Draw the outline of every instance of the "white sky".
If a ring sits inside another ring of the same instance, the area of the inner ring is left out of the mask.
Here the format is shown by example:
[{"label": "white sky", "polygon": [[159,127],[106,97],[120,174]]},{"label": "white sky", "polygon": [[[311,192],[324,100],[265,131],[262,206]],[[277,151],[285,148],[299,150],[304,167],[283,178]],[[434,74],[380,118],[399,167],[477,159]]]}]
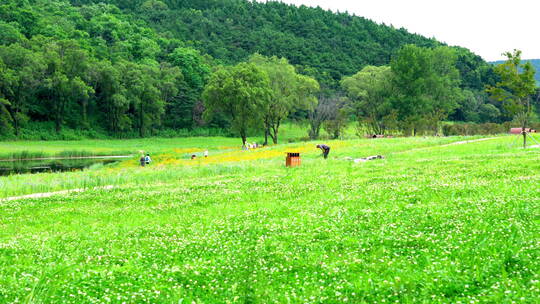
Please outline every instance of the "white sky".
[{"label": "white sky", "polygon": [[[540,0],[393,0],[282,0],[282,2],[298,5],[317,6],[336,11],[353,13],[380,23],[391,24],[397,28],[403,27],[410,32],[434,38],[450,45],[459,45],[467,48],[489,61],[505,59],[501,53],[515,49],[519,49],[523,51],[522,59],[540,59]],[[267,0],[257,0],[263,2]]]}]

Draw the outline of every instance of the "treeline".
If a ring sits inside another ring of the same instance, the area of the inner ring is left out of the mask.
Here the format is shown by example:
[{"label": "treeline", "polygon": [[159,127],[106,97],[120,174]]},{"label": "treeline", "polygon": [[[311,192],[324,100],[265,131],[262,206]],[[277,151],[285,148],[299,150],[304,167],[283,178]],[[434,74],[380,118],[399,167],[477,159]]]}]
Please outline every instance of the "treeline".
[{"label": "treeline", "polygon": [[[262,3],[242,0],[106,0],[0,0],[0,138],[21,138],[21,132],[50,123],[57,133],[64,129],[86,130],[113,136],[145,136],[201,128],[239,131],[235,120],[226,109],[203,102],[203,91],[211,86],[217,75],[237,73],[234,66],[244,62],[261,70],[270,83],[272,101],[266,102],[266,108],[277,102],[280,113],[276,116],[264,107],[257,116],[258,126],[250,125],[249,129],[262,129],[267,137],[277,141],[279,126],[286,119],[309,119],[311,126],[310,137],[315,138],[323,127],[336,136],[343,125],[353,119],[368,123],[370,118],[367,108],[360,106],[353,84],[354,79],[371,70],[389,79],[390,91],[379,106],[385,122],[393,118],[393,125],[376,128],[397,128],[413,132],[431,129],[442,119],[477,122],[504,122],[512,118],[500,102],[490,99],[485,92],[485,85],[495,85],[499,79],[492,66],[464,48],[447,48],[437,41],[344,13],[334,13],[317,8],[297,7],[277,2]],[[272,82],[275,67],[284,69],[294,85],[294,94]],[[424,85],[406,76],[402,70],[417,58],[418,67],[411,75],[425,79]],[[427,86],[437,87],[436,92],[426,93]],[[417,91],[403,92],[410,83]],[[447,75],[442,78],[431,77],[439,72]]]},{"label": "treeline", "polygon": [[372,134],[384,134],[388,132],[400,132],[405,135],[421,133],[428,134],[443,134],[441,122],[448,119],[450,115],[455,115],[460,112],[469,117],[468,121],[481,123],[506,122],[513,120],[520,126],[529,124],[536,119],[540,92],[535,84],[535,70],[531,64],[520,64],[521,51],[505,54],[509,59],[494,70],[498,80],[494,85],[487,84],[484,90],[475,90],[463,86],[459,71],[456,66],[457,56],[455,49],[444,47],[438,47],[433,49],[423,48],[412,45],[407,45],[401,49],[388,66],[368,66],[353,76],[344,78],[341,83],[349,99],[352,111],[361,124],[365,125]]},{"label": "treeline", "polygon": [[[212,76],[203,94],[207,117],[222,112],[231,122],[232,128],[241,138],[245,145],[249,128],[265,130],[267,144],[269,135],[277,144],[280,123],[295,112],[306,111],[311,126],[309,136],[317,140],[322,127],[334,138],[339,138],[351,120],[357,121],[363,133],[382,135],[388,134],[415,135],[419,134],[440,135],[460,132],[459,125],[448,126],[442,123],[459,107],[459,102],[475,96],[471,90],[462,88],[462,81],[457,65],[457,50],[447,47],[425,48],[407,44],[399,51],[388,66],[367,66],[353,76],[346,76],[340,81],[342,94],[322,89],[315,79],[301,75],[284,59],[254,55],[247,61],[233,66],[220,67]],[[507,55],[510,60],[496,68],[496,72],[501,80],[493,86],[489,86],[484,94],[489,94],[489,100],[500,104],[501,111],[491,103],[485,104],[494,110],[483,117],[486,121],[495,119],[502,114],[511,119],[522,116],[519,126],[528,127],[533,117],[531,99],[536,89],[532,65],[519,66],[520,52]],[[501,129],[485,123],[489,130],[476,128],[483,133]],[[472,131],[475,127],[468,127],[465,132]]]}]

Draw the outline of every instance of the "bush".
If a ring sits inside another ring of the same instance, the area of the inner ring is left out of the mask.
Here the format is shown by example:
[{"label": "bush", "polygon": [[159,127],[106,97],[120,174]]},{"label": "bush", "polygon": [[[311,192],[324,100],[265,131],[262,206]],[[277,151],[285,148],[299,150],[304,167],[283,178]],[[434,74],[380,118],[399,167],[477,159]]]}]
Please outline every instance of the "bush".
[{"label": "bush", "polygon": [[[139,134],[135,131],[122,133],[111,135],[104,130],[94,129],[76,129],[64,128],[57,133],[53,122],[31,122],[20,130],[20,134],[19,138],[15,138],[13,132],[0,132],[0,140],[42,140],[46,141],[61,140],[105,139],[109,139],[113,138],[122,139],[139,138]],[[217,128],[199,128],[191,129],[171,129],[157,130],[153,132],[152,136],[168,138],[181,137],[217,137],[219,136],[228,137],[232,135],[228,130]]]},{"label": "bush", "polygon": [[507,122],[502,124],[490,123],[476,124],[478,123],[465,123],[445,124],[443,127],[443,132],[445,136],[459,136],[482,135],[491,135],[508,133],[511,127],[511,123]]}]

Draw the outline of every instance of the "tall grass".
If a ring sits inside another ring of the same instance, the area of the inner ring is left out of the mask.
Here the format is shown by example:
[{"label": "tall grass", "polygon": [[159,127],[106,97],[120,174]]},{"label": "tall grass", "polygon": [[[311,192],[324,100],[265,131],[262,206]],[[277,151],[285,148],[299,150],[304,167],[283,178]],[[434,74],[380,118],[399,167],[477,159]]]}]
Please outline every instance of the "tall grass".
[{"label": "tall grass", "polygon": [[55,153],[49,153],[42,151],[25,151],[9,152],[0,154],[0,161],[4,160],[9,161],[20,161],[40,159],[55,158],[80,158],[87,157],[110,156],[123,156],[130,155],[133,151],[116,151],[112,152],[104,151],[97,151],[75,150],[66,150]]}]

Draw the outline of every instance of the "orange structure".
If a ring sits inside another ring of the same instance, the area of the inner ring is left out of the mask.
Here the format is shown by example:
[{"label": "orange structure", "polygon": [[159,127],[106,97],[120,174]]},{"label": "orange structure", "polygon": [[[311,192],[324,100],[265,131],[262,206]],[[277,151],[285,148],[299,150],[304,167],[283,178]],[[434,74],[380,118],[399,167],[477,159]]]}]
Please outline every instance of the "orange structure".
[{"label": "orange structure", "polygon": [[300,153],[292,152],[287,152],[286,162],[286,166],[289,167],[296,167],[301,165],[301,162]]}]

